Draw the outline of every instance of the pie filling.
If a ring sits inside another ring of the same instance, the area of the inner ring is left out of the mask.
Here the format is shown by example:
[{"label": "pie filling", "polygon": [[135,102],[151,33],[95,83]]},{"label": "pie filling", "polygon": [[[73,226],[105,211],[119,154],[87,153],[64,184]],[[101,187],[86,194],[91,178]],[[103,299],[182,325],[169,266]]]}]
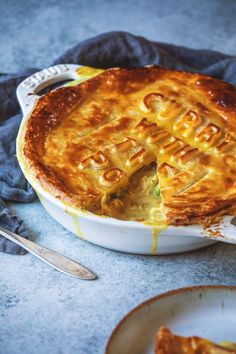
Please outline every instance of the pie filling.
[{"label": "pie filling", "polygon": [[103,212],[118,219],[126,220],[139,221],[148,224],[155,224],[160,225],[165,223],[165,219],[162,210],[162,205],[158,177],[156,172],[157,166],[155,162],[153,162],[147,166],[145,166],[132,175],[127,186],[119,191],[108,196],[103,207]]}]

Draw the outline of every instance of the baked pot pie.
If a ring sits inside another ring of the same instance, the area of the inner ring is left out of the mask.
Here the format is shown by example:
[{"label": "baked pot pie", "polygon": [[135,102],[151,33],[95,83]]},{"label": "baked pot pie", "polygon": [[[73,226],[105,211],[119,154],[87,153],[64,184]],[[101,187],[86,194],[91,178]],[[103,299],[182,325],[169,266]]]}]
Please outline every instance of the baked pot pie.
[{"label": "baked pot pie", "polygon": [[175,71],[153,66],[127,70],[119,68],[106,70],[86,81],[75,86],[62,87],[43,96],[38,100],[26,122],[20,153],[26,162],[29,172],[45,190],[68,205],[103,216],[109,216],[124,220],[134,220],[153,225],[157,224],[178,225],[202,224],[209,225],[223,215],[235,215],[236,187],[236,88],[230,84],[202,75]]},{"label": "baked pot pie", "polygon": [[218,345],[206,339],[194,336],[190,337],[184,337],[175,335],[167,328],[161,327],[157,334],[154,353],[157,354],[224,354],[231,353],[236,354],[236,344],[228,342],[222,342]]}]

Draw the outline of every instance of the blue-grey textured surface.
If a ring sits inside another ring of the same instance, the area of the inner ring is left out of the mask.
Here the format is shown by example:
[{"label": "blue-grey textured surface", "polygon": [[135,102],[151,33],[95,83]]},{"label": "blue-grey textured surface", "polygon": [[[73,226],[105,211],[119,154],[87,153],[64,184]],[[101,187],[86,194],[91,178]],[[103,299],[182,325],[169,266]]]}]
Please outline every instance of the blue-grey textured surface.
[{"label": "blue-grey textured surface", "polygon": [[[29,231],[37,242],[78,260],[96,271],[100,279],[94,282],[83,282],[65,276],[53,270],[28,254],[22,257],[0,254],[0,354],[64,353],[69,354],[102,354],[105,343],[113,327],[122,316],[135,305],[149,297],[169,289],[196,284],[236,284],[236,247],[231,245],[218,244],[201,251],[176,256],[160,257],[147,257],[127,255],[99,248],[80,240],[62,228],[44,211],[39,202],[26,205],[12,204],[12,209],[24,220]],[[109,30],[124,30],[143,35],[154,40],[170,42],[195,48],[209,48],[235,55],[236,31],[235,17],[236,5],[235,0],[193,1],[154,1],[79,1],[75,0],[26,1],[1,0],[0,5],[0,72],[16,71],[27,66],[46,66],[66,49],[87,37]]]},{"label": "blue-grey textured surface", "polygon": [[152,40],[172,43],[193,48],[203,48],[219,50],[228,54],[235,54],[236,32],[235,26],[236,4],[234,0],[183,0],[179,1],[173,0],[129,0],[125,1],[119,0],[40,0],[28,0],[24,1],[8,0],[0,0],[0,71],[8,72],[20,69],[24,66],[40,67],[48,65],[64,51],[82,40],[102,32],[114,30],[121,30],[145,36]]}]

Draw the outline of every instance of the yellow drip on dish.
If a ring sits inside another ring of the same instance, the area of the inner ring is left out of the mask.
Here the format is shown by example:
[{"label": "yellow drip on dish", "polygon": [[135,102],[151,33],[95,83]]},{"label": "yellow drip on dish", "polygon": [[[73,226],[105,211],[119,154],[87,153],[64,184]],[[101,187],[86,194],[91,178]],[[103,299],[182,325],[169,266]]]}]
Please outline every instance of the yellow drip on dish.
[{"label": "yellow drip on dish", "polygon": [[151,251],[151,255],[156,255],[157,252],[158,238],[160,232],[157,228],[153,227],[152,230],[152,238]]},{"label": "yellow drip on dish", "polygon": [[160,234],[163,231],[168,227],[165,223],[161,224],[157,225],[159,226],[153,227],[152,228],[152,236],[151,251],[151,255],[156,255],[158,250],[158,242]]},{"label": "yellow drip on dish", "polygon": [[82,231],[80,226],[79,219],[78,215],[67,208],[65,208],[65,212],[72,217],[75,229],[74,233],[81,238],[85,238],[85,237]]}]

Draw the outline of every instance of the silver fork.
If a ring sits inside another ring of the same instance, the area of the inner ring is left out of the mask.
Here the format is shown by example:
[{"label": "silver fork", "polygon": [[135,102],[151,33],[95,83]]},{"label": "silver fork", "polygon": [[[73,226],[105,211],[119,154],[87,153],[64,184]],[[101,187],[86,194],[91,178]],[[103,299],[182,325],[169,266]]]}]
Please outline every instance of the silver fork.
[{"label": "silver fork", "polygon": [[85,280],[92,280],[96,279],[96,275],[86,268],[77,262],[70,259],[35,243],[16,234],[1,227],[0,228],[0,235],[19,245],[23,248],[54,268],[61,272],[71,276]]}]

